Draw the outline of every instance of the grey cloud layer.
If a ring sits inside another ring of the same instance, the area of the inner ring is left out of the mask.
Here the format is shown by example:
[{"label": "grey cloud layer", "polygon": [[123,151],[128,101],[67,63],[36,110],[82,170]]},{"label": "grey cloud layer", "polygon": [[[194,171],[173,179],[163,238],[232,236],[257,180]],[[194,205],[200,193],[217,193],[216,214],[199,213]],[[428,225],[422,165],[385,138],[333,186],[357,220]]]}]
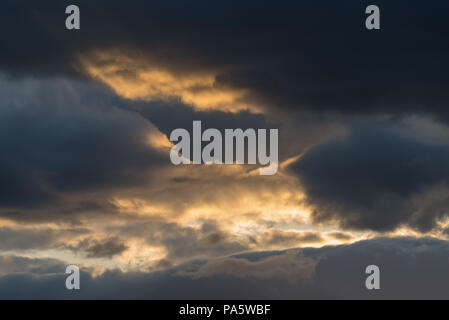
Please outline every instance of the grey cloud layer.
[{"label": "grey cloud layer", "polygon": [[449,178],[449,143],[440,140],[428,141],[421,139],[426,133],[414,132],[403,125],[385,122],[376,123],[366,122],[355,126],[344,136],[313,147],[290,167],[299,177],[307,196],[307,202],[315,208],[313,218],[318,222],[337,220],[344,227],[385,231],[392,230],[402,225],[407,225],[422,231],[430,231],[438,220],[447,216],[447,204],[449,200],[448,186]]},{"label": "grey cloud layer", "polygon": [[[117,271],[110,271],[96,278],[83,271],[81,275],[83,289],[74,294],[63,287],[65,277],[63,264],[44,270],[33,271],[29,266],[33,261],[15,257],[12,263],[24,266],[25,274],[14,274],[0,277],[0,297],[12,299],[23,298],[39,298],[76,299],[83,298],[144,299],[182,298],[193,299],[205,298],[210,299],[268,298],[275,299],[302,299],[319,298],[323,299],[346,298],[372,299],[376,298],[393,299],[417,298],[434,299],[449,298],[449,278],[447,274],[449,246],[447,241],[428,238],[383,238],[374,240],[368,240],[349,245],[274,252],[261,252],[215,260],[193,262],[168,271],[148,273],[121,273]],[[379,265],[381,272],[381,291],[368,291],[365,287],[365,267],[371,264]]]},{"label": "grey cloud layer", "polygon": [[167,252],[167,260],[183,261],[195,258],[204,258],[228,255],[234,253],[248,250],[248,246],[244,242],[233,238],[232,235],[220,229],[215,221],[205,221],[197,228],[186,226],[173,222],[168,222],[163,219],[155,217],[131,223],[119,228],[111,228],[111,230],[128,237],[136,237],[145,240],[149,245],[154,246],[163,245]]},{"label": "grey cloud layer", "polygon": [[44,249],[59,247],[66,237],[73,237],[89,233],[89,230],[80,228],[78,229],[56,229],[56,230],[45,228],[30,228],[16,229],[5,227],[0,227],[0,250],[2,251]]},{"label": "grey cloud layer", "polygon": [[2,156],[0,160],[0,214],[7,217],[13,217],[21,211],[35,210],[34,216],[39,215],[39,210],[45,208],[44,214],[54,217],[65,213],[70,216],[71,211],[114,211],[113,206],[108,203],[103,195],[127,187],[137,187],[148,184],[151,171],[167,164],[166,153],[149,145],[148,140],[149,135],[157,133],[158,129],[136,113],[118,108],[119,99],[102,88],[62,79],[11,81],[1,78],[1,92],[2,98],[0,112],[0,144],[2,148]]},{"label": "grey cloud layer", "polygon": [[7,0],[3,5],[5,16],[0,19],[3,43],[8,44],[0,50],[1,67],[14,74],[33,73],[80,75],[75,65],[78,54],[95,50],[120,49],[126,51],[137,51],[156,65],[182,74],[194,71],[221,70],[216,80],[218,85],[249,89],[252,100],[269,107],[350,113],[366,113],[389,112],[400,114],[410,112],[430,112],[447,120],[445,104],[448,98],[448,49],[445,44],[449,33],[449,24],[445,14],[449,9],[447,1],[437,0],[429,4],[417,1],[376,1],[382,12],[382,31],[370,33],[364,29],[365,9],[371,2],[347,3],[323,1],[270,2],[248,1],[198,1],[194,3],[183,1],[135,1],[132,6],[119,1],[77,1],[83,13],[81,31],[67,32],[63,26],[65,1],[50,2],[20,1]]},{"label": "grey cloud layer", "polygon": [[[284,176],[262,178],[221,177],[216,167],[163,170],[169,165],[168,153],[148,145],[147,134],[160,131],[166,134],[177,127],[190,128],[192,120],[203,120],[205,127],[224,128],[280,128],[280,160],[303,153],[289,168],[302,186],[315,223],[339,223],[342,228],[391,231],[403,225],[423,232],[436,229],[440,220],[446,218],[449,201],[449,136],[447,130],[449,92],[448,1],[436,0],[429,4],[418,0],[376,1],[381,8],[382,31],[368,33],[364,28],[364,8],[372,2],[310,1],[281,2],[241,1],[133,1],[132,5],[120,0],[96,1],[78,0],[82,15],[81,30],[69,33],[64,27],[66,1],[7,0],[2,2],[0,58],[0,217],[22,222],[88,222],[102,215],[116,218],[120,209],[110,201],[114,195],[135,196],[183,215],[185,210],[205,203],[231,208],[246,191],[266,197],[280,197],[272,191],[299,188]],[[156,217],[141,219],[131,212],[120,222],[126,225],[105,227],[108,237],[99,237],[90,230],[62,227],[58,230],[0,227],[0,251],[16,251],[56,249],[68,250],[88,258],[112,258],[129,250],[128,239],[137,238],[149,246],[163,247],[167,256],[149,269],[165,269],[159,272],[127,273],[112,270],[96,278],[84,270],[80,298],[448,298],[448,241],[400,238],[371,240],[344,246],[274,252],[262,252],[223,258],[259,246],[287,247],[323,241],[319,232],[291,232],[274,229],[237,240],[216,221],[201,221],[197,228]],[[199,111],[178,101],[132,101],[123,99],[89,78],[79,64],[78,56],[99,50],[137,57],[176,76],[208,72],[216,75],[214,86],[244,89],[246,100],[269,111],[264,114]],[[74,298],[64,287],[63,261],[0,255],[0,298]],[[364,287],[364,269],[369,263],[381,266],[381,292],[367,292]],[[437,132],[406,128],[401,123],[402,115],[432,116],[431,128],[443,128]],[[325,237],[346,241],[353,239],[350,233],[328,232]],[[365,121],[380,113],[399,117],[386,121]],[[86,237],[69,245],[62,240],[71,235]],[[172,265],[192,259],[202,259],[169,270]],[[347,129],[346,136],[334,137]]]}]

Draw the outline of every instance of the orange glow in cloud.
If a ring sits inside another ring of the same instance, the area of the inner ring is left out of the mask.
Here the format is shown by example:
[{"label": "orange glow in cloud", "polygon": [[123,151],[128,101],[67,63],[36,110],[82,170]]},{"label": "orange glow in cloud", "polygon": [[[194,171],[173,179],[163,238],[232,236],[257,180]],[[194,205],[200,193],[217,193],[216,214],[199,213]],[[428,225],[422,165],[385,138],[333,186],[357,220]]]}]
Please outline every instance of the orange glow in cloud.
[{"label": "orange glow in cloud", "polygon": [[148,62],[117,53],[98,52],[94,54],[83,56],[80,60],[81,66],[88,75],[108,85],[119,95],[128,99],[139,99],[148,101],[159,100],[179,99],[184,103],[198,110],[220,110],[230,112],[237,112],[241,110],[248,110],[257,111],[255,107],[243,102],[246,91],[242,89],[228,88],[217,86],[215,79],[217,74],[210,72],[199,72],[195,74],[177,74],[153,65]]}]

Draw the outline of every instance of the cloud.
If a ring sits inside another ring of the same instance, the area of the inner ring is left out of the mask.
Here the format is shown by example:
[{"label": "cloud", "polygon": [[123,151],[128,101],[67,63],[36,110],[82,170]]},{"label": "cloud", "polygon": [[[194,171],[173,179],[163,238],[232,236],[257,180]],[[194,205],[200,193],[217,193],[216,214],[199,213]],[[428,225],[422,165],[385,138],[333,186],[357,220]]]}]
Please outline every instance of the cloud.
[{"label": "cloud", "polygon": [[81,63],[87,74],[91,77],[108,85],[119,95],[129,99],[152,101],[163,100],[167,101],[179,99],[184,103],[200,110],[216,109],[226,111],[235,112],[252,108],[257,111],[255,107],[244,103],[242,99],[245,94],[245,90],[216,85],[215,74],[202,72],[183,75],[164,70],[159,67],[137,57],[129,57],[119,52],[114,54],[109,52],[103,52],[89,55],[81,58]]},{"label": "cloud", "polygon": [[178,262],[198,258],[218,257],[245,251],[249,249],[248,244],[226,231],[221,229],[221,225],[214,221],[204,221],[196,227],[188,226],[156,217],[142,219],[134,223],[130,222],[123,226],[110,229],[124,236],[144,240],[150,246],[163,246],[166,252],[166,259],[173,262]]},{"label": "cloud", "polygon": [[337,240],[344,241],[348,241],[354,238],[353,237],[351,234],[343,232],[339,232],[338,231],[334,232],[331,232],[326,234],[327,237],[330,237]]},{"label": "cloud", "polygon": [[75,245],[69,245],[65,247],[75,252],[81,252],[85,254],[87,258],[108,258],[110,259],[117,255],[122,253],[128,249],[128,247],[125,243],[124,240],[117,237],[112,237],[104,239],[99,240],[91,239],[84,239]]},{"label": "cloud", "polygon": [[304,189],[307,203],[314,208],[312,216],[315,222],[337,222],[344,228],[367,229],[379,231],[389,231],[404,225],[423,231],[430,231],[439,220],[447,217],[447,205],[449,198],[448,186],[449,178],[449,145],[437,139],[429,141],[425,132],[417,131],[406,123],[370,122],[362,122],[353,126],[347,135],[343,136],[313,147],[291,165],[292,171],[297,174]]},{"label": "cloud", "polygon": [[[83,268],[83,292],[75,297],[148,298],[201,298],[416,297],[420,296],[445,297],[445,276],[439,268],[446,267],[446,243],[433,239],[380,239],[341,246],[274,252],[270,251],[234,256],[242,252],[321,244],[338,241],[349,242],[359,237],[344,229],[392,231],[401,227],[422,232],[434,231],[447,216],[449,188],[447,106],[449,81],[447,1],[437,0],[431,7],[417,0],[379,1],[382,28],[378,33],[364,30],[366,0],[355,4],[322,1],[285,3],[185,1],[163,2],[135,1],[132,6],[117,0],[101,2],[78,0],[81,11],[81,30],[69,31],[64,28],[66,2],[6,1],[1,5],[6,15],[0,19],[0,34],[5,45],[0,52],[0,177],[0,250],[36,256],[51,256],[69,260],[81,256],[88,265],[97,267],[95,274]],[[252,166],[173,166],[169,161],[167,135],[175,128],[190,128],[193,120],[203,120],[203,128],[280,128],[280,171],[273,177],[252,176]],[[0,297],[74,297],[64,286],[63,261],[10,256],[0,256]],[[363,267],[375,261],[386,267],[386,289],[380,293],[365,292]],[[310,226],[309,209],[313,209],[311,222],[325,226]],[[398,267],[405,264],[412,265],[401,274]],[[390,120],[375,122],[380,113]],[[398,285],[419,277],[416,284]],[[109,269],[98,277],[98,269]]]},{"label": "cloud", "polygon": [[[167,82],[154,81],[152,74],[128,65],[118,69],[113,78],[120,74],[120,79],[138,79],[137,87],[122,94],[129,97],[142,90],[138,96],[166,95],[163,88],[171,88],[171,93],[200,108],[210,108],[217,104],[228,104],[227,109],[237,108],[243,103],[256,106],[260,109],[283,110],[307,110],[311,112],[334,112],[346,114],[405,113],[431,113],[447,120],[446,102],[449,83],[446,76],[449,66],[447,59],[448,49],[444,44],[449,32],[449,25],[444,13],[449,9],[446,0],[437,0],[430,7],[417,0],[392,2],[383,0],[376,3],[381,9],[381,31],[369,32],[364,28],[365,8],[371,3],[367,1],[351,4],[315,2],[267,3],[261,4],[256,1],[241,3],[199,1],[186,7],[184,1],[148,3],[140,0],[131,7],[119,1],[95,2],[80,0],[78,4],[83,14],[81,31],[69,32],[61,24],[65,7],[70,2],[47,3],[7,1],[3,6],[8,14],[1,22],[2,39],[10,45],[0,53],[1,68],[14,75],[33,74],[67,74],[76,77],[85,77],[86,70],[80,60],[81,56],[102,52],[111,53],[119,51],[124,56],[134,57],[132,61],[145,61],[171,79]],[[103,70],[113,62],[114,58],[90,65],[96,70]],[[191,90],[198,85],[185,85],[187,79],[201,79],[199,91]],[[7,30],[15,21],[22,21],[13,34]],[[105,72],[95,75],[110,82]],[[152,91],[150,82],[160,84]],[[207,90],[202,90],[205,78]],[[419,17],[420,24],[412,23]],[[245,93],[241,102],[241,92]]]},{"label": "cloud", "polygon": [[106,195],[125,187],[134,188],[148,184],[151,171],[167,164],[167,148],[156,142],[163,141],[165,137],[156,127],[136,113],[118,108],[119,100],[101,87],[92,86],[65,79],[8,81],[2,76],[0,92],[3,97],[0,110],[0,141],[3,156],[0,161],[0,170],[2,177],[0,184],[0,215],[11,218],[20,218],[20,210],[26,215],[26,211],[33,210],[35,217],[39,216],[39,209],[45,208],[48,216],[57,209],[60,213],[74,211],[114,211],[113,207],[108,203]]},{"label": "cloud", "polygon": [[40,250],[59,247],[66,238],[75,238],[89,233],[89,229],[79,228],[66,229],[62,228],[58,229],[31,227],[21,228],[0,227],[0,250],[5,251],[36,250]]},{"label": "cloud", "polygon": [[11,255],[0,255],[0,276],[6,276],[12,274],[25,274],[25,273],[37,275],[42,275],[60,273],[65,271],[65,267],[64,263],[58,260],[54,259],[30,258]]},{"label": "cloud", "polygon": [[250,277],[263,278],[291,278],[293,281],[310,279],[314,271],[317,261],[311,258],[298,257],[298,253],[295,249],[281,254],[267,257],[256,261],[251,261],[244,258],[233,257],[219,260],[212,260],[207,262],[194,272],[179,271],[176,275],[185,276],[189,276],[195,278],[211,277],[218,274],[244,278]]},{"label": "cloud", "polygon": [[[21,221],[63,220],[78,223],[84,219],[115,215],[122,209],[114,199],[141,200],[149,207],[157,207],[157,214],[169,214],[180,215],[193,208],[207,205],[222,208],[229,199],[244,203],[249,195],[257,201],[252,204],[272,202],[277,198],[274,193],[289,191],[292,181],[287,182],[278,172],[279,178],[269,180],[270,184],[261,183],[263,178],[248,175],[255,166],[204,166],[174,167],[169,160],[169,148],[167,136],[174,128],[182,127],[191,128],[193,120],[203,120],[204,128],[216,127],[221,130],[228,128],[271,128],[264,115],[246,112],[230,113],[215,111],[194,111],[181,103],[167,104],[161,101],[151,103],[126,101],[100,85],[61,78],[50,78],[39,80],[32,78],[13,79],[0,77],[2,98],[0,141],[5,155],[0,161],[0,171],[4,175],[0,185],[0,216]],[[261,200],[257,195],[257,190],[273,193]],[[216,191],[218,187],[229,189],[226,193]],[[248,186],[255,190],[249,192]]]},{"label": "cloud", "polygon": [[[144,273],[109,271],[94,277],[88,272],[81,271],[81,290],[77,292],[64,289],[65,275],[65,266],[61,264],[47,270],[42,275],[42,270],[20,274],[12,274],[0,277],[0,298],[5,299],[17,299],[21,298],[36,299],[200,299],[313,299],[447,299],[449,279],[447,275],[449,246],[447,241],[431,238],[381,238],[345,245],[282,251],[261,252],[205,261],[194,261],[167,271]],[[365,267],[372,264],[379,266],[381,289],[374,291],[365,289]],[[15,257],[15,264],[23,264],[23,258]],[[32,262],[26,259],[26,264]]]},{"label": "cloud", "polygon": [[259,244],[265,246],[276,246],[285,248],[286,247],[291,247],[311,243],[321,243],[325,240],[319,232],[310,232],[312,231],[305,232],[287,231],[274,229],[270,229],[261,235],[258,239]]},{"label": "cloud", "polygon": [[[191,123],[192,119],[206,119],[204,128],[216,126],[220,129],[240,127],[270,128],[264,115],[247,112],[229,113],[218,111],[196,111],[178,102],[173,105],[162,102],[134,102],[122,99],[103,86],[66,78],[10,78],[0,75],[0,92],[3,97],[0,110],[0,143],[5,154],[0,161],[0,172],[4,173],[0,186],[0,223],[8,222],[8,227],[0,230],[0,237],[4,239],[1,250],[32,251],[50,256],[71,255],[75,261],[85,256],[88,264],[107,263],[107,267],[140,268],[154,266],[158,260],[165,259],[174,265],[195,258],[221,257],[249,250],[254,245],[251,228],[266,228],[261,221],[269,219],[271,224],[303,221],[296,209],[300,192],[295,189],[297,179],[280,174],[272,179],[251,175],[251,166],[207,166],[175,167],[170,163],[166,135],[173,128]],[[86,234],[75,235],[67,230],[86,227]],[[281,217],[272,213],[280,209],[290,211]],[[19,227],[18,222],[27,224],[28,228]]]}]

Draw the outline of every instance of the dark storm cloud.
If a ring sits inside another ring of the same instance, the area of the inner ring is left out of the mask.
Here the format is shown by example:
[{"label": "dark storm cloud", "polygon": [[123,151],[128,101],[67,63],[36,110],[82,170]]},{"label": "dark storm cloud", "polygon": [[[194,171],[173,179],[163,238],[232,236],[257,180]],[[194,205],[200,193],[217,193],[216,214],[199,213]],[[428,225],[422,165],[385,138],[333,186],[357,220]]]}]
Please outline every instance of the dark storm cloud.
[{"label": "dark storm cloud", "polygon": [[75,252],[81,252],[85,254],[89,258],[111,258],[118,254],[120,254],[128,249],[126,245],[123,240],[118,237],[111,237],[104,239],[100,240],[90,239],[85,239],[81,241],[76,245],[72,246],[66,246],[66,248],[71,250]]},{"label": "dark storm cloud", "polygon": [[402,225],[407,225],[422,231],[427,231],[434,227],[439,218],[444,218],[448,215],[447,207],[449,200],[448,184],[449,180],[449,146],[446,141],[423,139],[425,133],[412,134],[410,130],[400,124],[394,125],[386,123],[362,123],[352,127],[346,135],[316,146],[309,150],[290,167],[298,176],[306,194],[306,200],[314,209],[312,216],[315,222],[338,221],[343,228],[370,229],[380,231],[392,230]]},{"label": "dark storm cloud", "polygon": [[123,109],[137,112],[150,121],[162,132],[169,137],[172,130],[179,128],[184,128],[190,132],[192,129],[192,121],[197,120],[202,121],[202,129],[203,131],[209,128],[215,128],[219,130],[224,134],[224,130],[228,128],[231,129],[241,128],[243,131],[249,128],[266,129],[279,128],[279,158],[281,162],[290,157],[296,156],[309,146],[328,139],[341,132],[344,127],[339,123],[343,120],[330,115],[316,115],[308,112],[296,113],[294,117],[289,114],[284,117],[272,114],[268,115],[261,113],[255,113],[248,111],[241,111],[234,113],[215,110],[195,110],[190,106],[174,100],[167,101],[153,101],[149,102],[139,101],[129,101],[120,105]]},{"label": "dark storm cloud", "polygon": [[80,228],[78,229],[64,229],[56,230],[44,228],[41,229],[35,228],[15,229],[6,227],[0,227],[0,250],[18,250],[41,249],[47,249],[57,247],[61,245],[61,241],[68,237],[73,237],[89,233],[89,230]]},{"label": "dark storm cloud", "polygon": [[346,241],[353,239],[353,237],[348,233],[341,232],[335,231],[337,232],[331,232],[326,234],[326,236],[330,237],[337,240]]},{"label": "dark storm cloud", "polygon": [[22,257],[11,255],[0,255],[0,275],[3,276],[16,273],[19,274],[29,274],[40,275],[53,274],[60,273],[65,271],[65,264],[59,260],[47,258],[32,258]]},{"label": "dark storm cloud", "polygon": [[83,224],[82,219],[87,217],[94,218],[104,217],[111,218],[111,216],[118,213],[118,209],[116,205],[112,204],[106,195],[100,192],[94,194],[92,197],[86,196],[88,199],[74,197],[72,200],[70,193],[60,194],[49,202],[43,201],[30,205],[22,206],[19,202],[15,208],[4,207],[0,209],[0,214],[3,218],[17,221],[23,223],[40,223],[44,221],[48,221],[68,223],[75,226]]},{"label": "dark storm cloud", "polygon": [[220,227],[215,221],[203,221],[197,228],[180,224],[175,222],[170,222],[158,217],[151,217],[140,221],[127,223],[124,227],[113,228],[109,231],[118,232],[125,237],[136,237],[140,239],[144,239],[149,246],[163,246],[167,253],[167,259],[172,260],[184,261],[188,259],[223,256],[249,250],[248,245],[243,241],[236,239],[229,233],[220,229]]},{"label": "dark storm cloud", "polygon": [[[235,256],[218,260],[197,261],[166,271],[147,273],[122,273],[118,271],[109,271],[98,277],[93,278],[88,272],[81,272],[81,290],[76,292],[65,290],[65,267],[62,262],[46,272],[30,270],[25,274],[12,274],[0,277],[0,298],[5,299],[29,298],[34,299],[100,299],[249,299],[391,299],[447,299],[449,295],[448,259],[449,245],[447,241],[428,238],[384,238],[362,241],[354,244],[341,246],[258,253]],[[366,267],[373,264],[380,267],[380,290],[369,290],[365,289]]]},{"label": "dark storm cloud", "polygon": [[32,73],[63,73],[80,74],[77,68],[77,57],[79,53],[116,48],[138,52],[156,65],[179,73],[202,70],[221,70],[215,85],[227,85],[250,90],[249,98],[263,105],[307,109],[315,111],[326,110],[344,112],[431,112],[447,118],[445,103],[448,99],[449,70],[447,38],[449,34],[448,1],[441,0],[425,3],[421,1],[376,1],[381,10],[381,31],[367,31],[364,26],[366,6],[372,2],[302,1],[289,2],[261,1],[134,1],[131,5],[122,1],[76,1],[81,9],[81,30],[72,32],[64,29],[66,1],[11,1],[3,2],[0,22],[3,44],[0,53],[0,66],[13,74]]},{"label": "dark storm cloud", "polygon": [[192,131],[192,122],[197,120],[202,121],[202,129],[203,131],[209,128],[213,128],[223,131],[228,128],[231,129],[240,128],[244,130],[250,128],[267,129],[280,126],[280,123],[272,124],[268,123],[266,116],[262,114],[254,114],[247,111],[241,111],[237,113],[224,112],[215,110],[205,111],[201,111],[195,110],[188,106],[182,103],[174,101],[165,101],[141,102],[139,101],[123,105],[123,108],[138,112],[144,117],[157,126],[159,130],[169,137],[171,132],[175,129],[180,128],[184,128],[190,132]]},{"label": "dark storm cloud", "polygon": [[74,211],[114,211],[113,206],[107,203],[101,194],[114,191],[124,187],[136,187],[148,184],[149,171],[166,163],[166,153],[151,146],[148,141],[150,134],[157,134],[159,130],[136,113],[118,108],[120,101],[116,96],[100,87],[82,84],[78,82],[59,79],[40,81],[29,79],[21,81],[7,81],[1,77],[0,140],[2,155],[0,162],[0,198],[1,216],[12,217],[22,209],[39,209],[45,207],[44,214],[50,216],[52,211],[69,214]]},{"label": "dark storm cloud", "polygon": [[265,246],[268,245],[277,245],[283,247],[296,246],[300,244],[315,243],[319,243],[325,240],[319,232],[303,232],[287,231],[272,229],[262,234],[258,240],[258,243]]},{"label": "dark storm cloud", "polygon": [[[67,78],[50,78],[40,79],[32,77],[13,79],[0,76],[0,94],[2,98],[0,105],[0,143],[3,155],[0,161],[0,217],[26,222],[36,222],[44,220],[58,222],[63,221],[78,224],[85,218],[105,217],[118,213],[119,208],[111,199],[115,196],[123,197],[136,196],[182,211],[185,207],[219,198],[220,193],[210,192],[217,184],[218,167],[207,167],[195,169],[163,171],[167,168],[175,169],[170,162],[168,148],[156,148],[148,144],[148,134],[169,134],[172,129],[180,127],[190,128],[193,120],[203,120],[203,128],[267,128],[271,126],[264,115],[246,112],[232,113],[217,111],[195,111],[180,102],[155,102],[131,101],[120,98],[102,85],[82,82]],[[254,187],[261,186],[259,181],[249,181]],[[281,155],[284,146],[294,144],[284,143],[280,145]],[[307,137],[314,137],[306,127]],[[239,187],[244,188],[245,182],[239,182]],[[235,177],[229,177],[229,184],[233,182]],[[292,148],[296,155],[298,147]],[[184,187],[191,182],[188,188]]]}]

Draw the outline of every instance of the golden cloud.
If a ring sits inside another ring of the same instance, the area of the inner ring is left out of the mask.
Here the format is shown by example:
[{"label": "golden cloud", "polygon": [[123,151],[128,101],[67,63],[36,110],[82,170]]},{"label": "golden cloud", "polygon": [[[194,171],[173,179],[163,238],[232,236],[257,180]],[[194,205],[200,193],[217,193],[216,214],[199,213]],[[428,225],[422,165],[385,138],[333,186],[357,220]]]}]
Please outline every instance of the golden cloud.
[{"label": "golden cloud", "polygon": [[243,110],[261,111],[254,106],[243,101],[247,90],[225,87],[217,84],[216,79],[218,71],[202,71],[191,74],[177,73],[160,67],[144,59],[114,51],[109,52],[98,52],[82,55],[80,59],[81,68],[91,77],[104,83],[110,87],[119,95],[128,99],[148,101],[178,99],[182,102],[198,110],[219,110],[229,112],[237,112]]}]

